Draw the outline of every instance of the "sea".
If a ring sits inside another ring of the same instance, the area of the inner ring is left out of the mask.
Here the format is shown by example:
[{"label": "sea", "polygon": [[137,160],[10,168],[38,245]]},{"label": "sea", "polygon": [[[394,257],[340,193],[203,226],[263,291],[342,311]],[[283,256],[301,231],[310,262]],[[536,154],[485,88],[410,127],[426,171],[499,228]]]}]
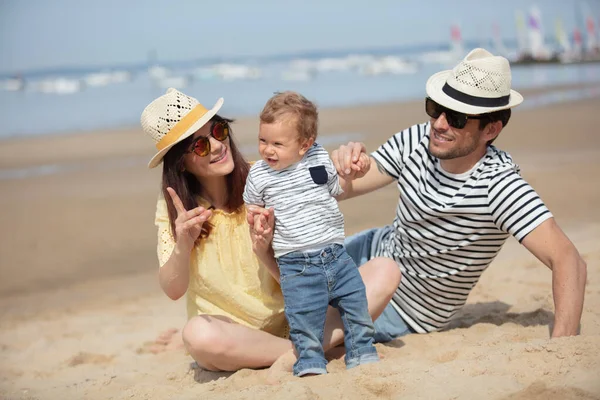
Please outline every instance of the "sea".
[{"label": "sea", "polygon": [[[452,67],[466,54],[466,50],[437,46],[396,49],[369,49],[301,54],[286,54],[262,58],[248,57],[164,63],[153,61],[138,65],[119,65],[30,71],[0,76],[0,139],[71,132],[81,132],[112,128],[139,127],[140,114],[148,103],[165,92],[168,87],[174,87],[197,99],[210,108],[220,96],[226,100],[220,114],[231,117],[256,115],[270,96],[276,91],[295,90],[316,102],[319,107],[340,107],[391,101],[424,99],[426,79],[434,73]],[[576,90],[559,90],[524,100],[524,108],[600,95],[594,84],[600,84],[600,63],[516,65],[512,66],[512,86],[518,90],[579,84],[585,88]]]}]

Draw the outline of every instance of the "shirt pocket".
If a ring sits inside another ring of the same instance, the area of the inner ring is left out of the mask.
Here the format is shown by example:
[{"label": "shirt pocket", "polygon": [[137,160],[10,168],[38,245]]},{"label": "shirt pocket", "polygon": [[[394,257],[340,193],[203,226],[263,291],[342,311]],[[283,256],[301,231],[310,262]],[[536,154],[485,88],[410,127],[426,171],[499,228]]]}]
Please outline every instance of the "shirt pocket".
[{"label": "shirt pocket", "polygon": [[312,179],[315,184],[321,185],[326,184],[328,181],[328,176],[327,171],[324,165],[317,165],[319,166],[309,167],[309,171]]}]

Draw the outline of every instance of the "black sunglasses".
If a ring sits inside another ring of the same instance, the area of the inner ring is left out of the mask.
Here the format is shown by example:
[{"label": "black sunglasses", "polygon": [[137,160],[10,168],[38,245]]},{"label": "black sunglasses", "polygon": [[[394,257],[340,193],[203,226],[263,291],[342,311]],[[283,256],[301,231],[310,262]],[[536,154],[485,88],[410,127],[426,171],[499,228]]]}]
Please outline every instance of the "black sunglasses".
[{"label": "black sunglasses", "polygon": [[479,120],[488,118],[485,116],[469,115],[449,109],[439,104],[427,96],[425,106],[426,112],[430,117],[435,119],[439,118],[443,112],[449,125],[455,128],[460,129],[465,127],[469,119],[474,119]]},{"label": "black sunglasses", "polygon": [[209,137],[211,136],[217,140],[222,141],[226,140],[229,136],[230,131],[229,124],[225,121],[213,121],[211,125],[210,131],[209,135],[205,136],[200,136],[195,139],[190,146],[187,153],[193,152],[197,155],[201,157],[208,156],[206,155],[210,154],[211,148]]}]

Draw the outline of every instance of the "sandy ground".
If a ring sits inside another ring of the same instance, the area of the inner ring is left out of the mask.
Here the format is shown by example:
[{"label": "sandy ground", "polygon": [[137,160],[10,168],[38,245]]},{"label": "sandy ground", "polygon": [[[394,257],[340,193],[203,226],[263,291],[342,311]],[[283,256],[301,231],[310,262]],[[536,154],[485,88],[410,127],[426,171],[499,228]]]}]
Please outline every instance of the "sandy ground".
[{"label": "sandy ground", "polygon": [[[596,134],[600,99],[590,99],[542,108],[517,111],[496,144],[511,153],[522,168],[523,176],[534,186],[588,263],[588,280],[581,336],[549,341],[549,325],[553,317],[550,271],[511,238],[474,290],[468,302],[447,331],[425,335],[412,335],[378,347],[383,362],[346,371],[341,360],[331,361],[328,375],[303,379],[288,376],[278,385],[266,385],[267,370],[242,370],[235,373],[213,373],[189,369],[191,359],[178,349],[155,354],[149,351],[158,332],[185,324],[185,302],[169,300],[158,288],[153,218],[159,173],[144,166],[153,153],[152,142],[138,129],[0,141],[0,173],[18,177],[0,179],[0,213],[3,227],[0,240],[0,398],[13,399],[206,399],[247,399],[262,398],[329,399],[412,398],[435,399],[600,399],[600,244],[600,178],[600,135]],[[372,151],[397,130],[426,119],[421,102],[322,110],[321,136],[329,149],[346,140],[341,134],[362,139]],[[342,203],[348,234],[391,221],[398,195],[393,184],[379,192]],[[233,128],[239,143],[245,148],[253,149],[258,121],[253,118],[243,118]],[[248,150],[249,158],[257,157],[255,151]]]}]

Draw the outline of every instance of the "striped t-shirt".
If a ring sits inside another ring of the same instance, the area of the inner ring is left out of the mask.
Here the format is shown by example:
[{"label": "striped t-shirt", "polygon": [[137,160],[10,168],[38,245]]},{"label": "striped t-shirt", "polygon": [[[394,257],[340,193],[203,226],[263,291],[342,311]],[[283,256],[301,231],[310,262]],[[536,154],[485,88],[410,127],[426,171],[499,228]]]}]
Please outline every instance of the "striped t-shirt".
[{"label": "striped t-shirt", "polygon": [[444,328],[452,317],[465,303],[470,292],[482,274],[498,253],[508,237],[512,235],[520,242],[531,231],[552,215],[532,187],[520,177],[520,170],[508,154],[490,145],[485,155],[470,171],[460,174],[451,174],[441,169],[440,160],[429,154],[430,123],[413,126],[393,136],[371,155],[380,168],[397,180],[400,195],[393,226],[378,244],[373,255],[393,258],[399,264],[402,274],[401,282],[392,299],[392,304],[406,322],[420,334]]},{"label": "striped t-shirt", "polygon": [[321,146],[315,143],[305,154],[302,160],[282,170],[275,170],[269,167],[267,163],[262,160],[255,162],[249,172],[243,196],[245,203],[263,206],[267,208],[273,207],[276,220],[272,244],[276,258],[290,252],[318,249],[328,244],[344,244],[344,220],[334,196],[343,193],[337,172],[326,150]]}]

